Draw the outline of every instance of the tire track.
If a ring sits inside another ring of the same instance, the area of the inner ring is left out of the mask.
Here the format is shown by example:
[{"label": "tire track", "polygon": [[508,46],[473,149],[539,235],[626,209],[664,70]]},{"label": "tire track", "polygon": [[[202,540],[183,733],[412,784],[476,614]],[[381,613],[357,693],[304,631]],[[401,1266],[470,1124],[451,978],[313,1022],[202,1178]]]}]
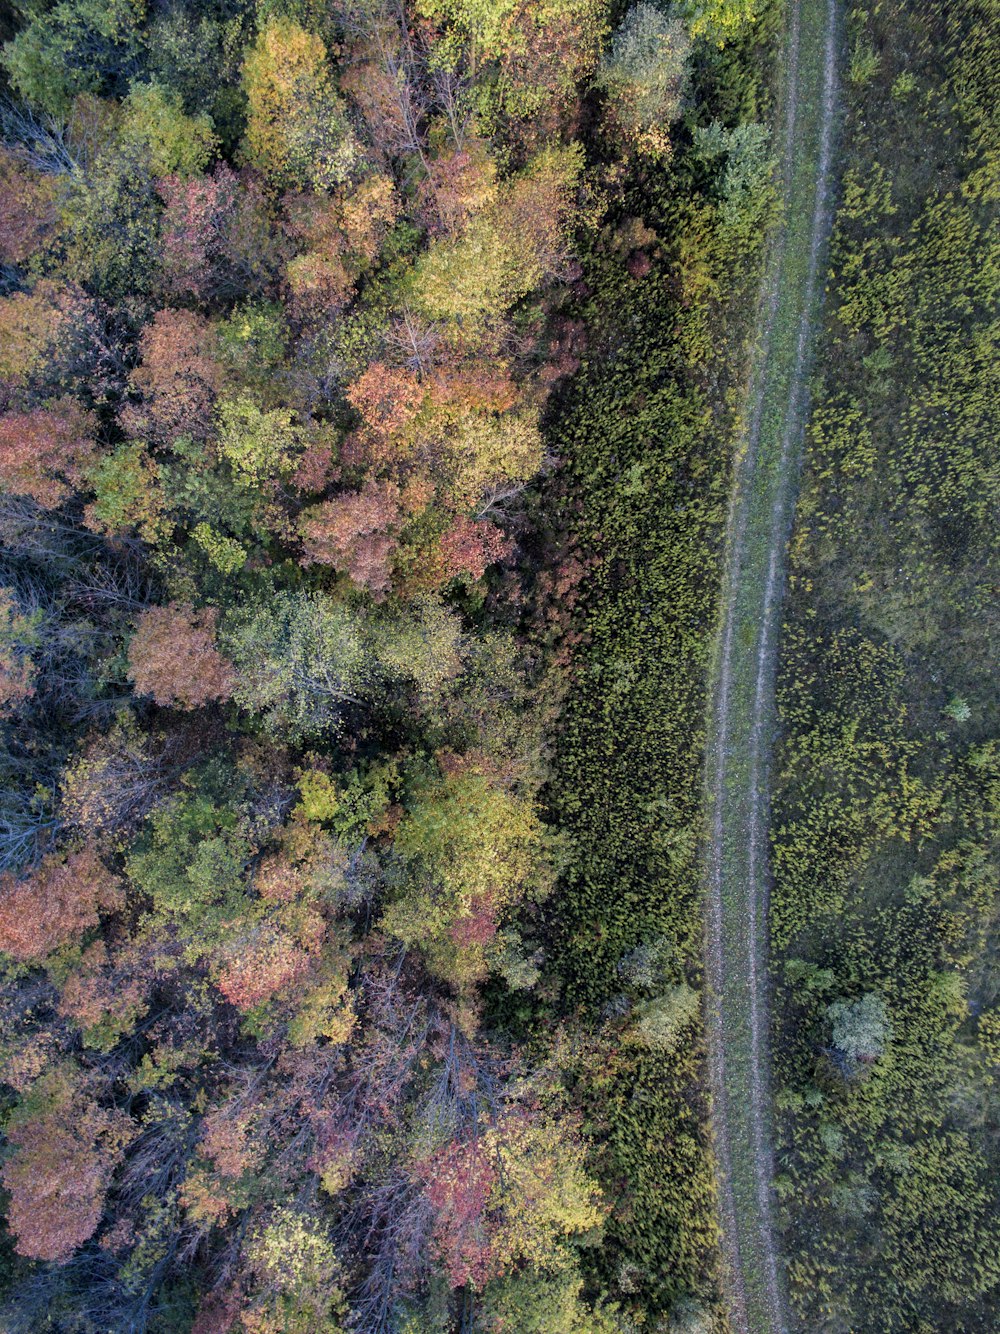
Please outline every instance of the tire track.
[{"label": "tire track", "polygon": [[773,1159],[769,1076],[769,990],[766,929],[769,891],[769,756],[775,721],[775,676],[786,558],[797,494],[811,344],[820,293],[821,264],[832,219],[830,197],[837,83],[837,0],[791,0],[784,78],[783,221],[775,236],[760,301],[746,422],[734,468],[707,750],[706,938],[707,1026],[723,1260],[731,1326],[742,1334],[786,1330],[784,1295],[772,1214]]}]

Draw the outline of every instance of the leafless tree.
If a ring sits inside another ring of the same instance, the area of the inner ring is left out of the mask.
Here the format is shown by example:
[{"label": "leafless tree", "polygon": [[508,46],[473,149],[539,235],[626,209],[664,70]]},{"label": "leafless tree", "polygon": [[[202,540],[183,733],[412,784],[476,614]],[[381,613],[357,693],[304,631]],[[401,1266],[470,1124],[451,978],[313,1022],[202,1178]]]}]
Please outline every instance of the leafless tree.
[{"label": "leafless tree", "polygon": [[49,174],[62,174],[79,172],[80,164],[66,142],[64,128],[51,116],[37,114],[25,106],[16,104],[4,98],[0,103],[0,135],[33,170]]}]

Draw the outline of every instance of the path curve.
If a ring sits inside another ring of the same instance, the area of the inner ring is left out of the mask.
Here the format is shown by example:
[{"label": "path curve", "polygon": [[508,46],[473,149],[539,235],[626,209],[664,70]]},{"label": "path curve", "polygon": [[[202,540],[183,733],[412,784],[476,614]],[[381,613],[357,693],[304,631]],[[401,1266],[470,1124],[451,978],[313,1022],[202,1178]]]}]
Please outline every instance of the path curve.
[{"label": "path curve", "polygon": [[831,181],[837,94],[838,0],[791,0],[783,80],[784,132],[782,148],[783,220],[773,240],[761,296],[746,413],[734,467],[706,754],[706,1014],[713,1107],[712,1118],[725,1284],[731,1327],[740,1334],[783,1334],[786,1328],[784,1287],[774,1228],[771,1191],[774,1176],[769,1085],[769,986],[767,960],[769,757],[775,726],[775,676],[788,547],[797,496],[812,339],[819,307],[824,256],[832,220]]}]

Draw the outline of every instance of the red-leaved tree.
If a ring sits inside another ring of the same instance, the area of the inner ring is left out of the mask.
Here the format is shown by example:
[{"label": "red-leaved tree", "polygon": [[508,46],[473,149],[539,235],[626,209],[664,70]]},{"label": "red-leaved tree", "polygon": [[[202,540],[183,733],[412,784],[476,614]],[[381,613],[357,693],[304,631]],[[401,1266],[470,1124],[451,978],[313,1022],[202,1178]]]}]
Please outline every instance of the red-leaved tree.
[{"label": "red-leaved tree", "polygon": [[248,295],[262,291],[273,281],[285,248],[281,234],[274,227],[261,186],[252,176],[238,175],[223,162],[210,175],[189,180],[174,175],[158,181],[157,190],[165,205],[162,226],[163,277],[167,291],[178,297],[214,301]]},{"label": "red-leaved tree", "polygon": [[128,1136],[129,1121],[122,1113],[105,1111],[96,1105],[67,1069],[50,1072],[32,1091],[28,1106],[15,1114],[6,1136],[16,1151],[0,1172],[4,1187],[11,1193],[8,1216],[17,1252],[31,1259],[61,1263],[94,1234],[100,1221],[107,1186]]},{"label": "red-leaved tree", "polygon": [[32,497],[41,506],[52,509],[65,501],[82,482],[84,470],[97,456],[93,417],[72,400],[65,398],[26,412],[10,412],[0,415],[0,486],[7,491]]},{"label": "red-leaved tree", "polygon": [[67,855],[52,853],[22,879],[9,872],[0,877],[0,951],[24,962],[42,959],[60,946],[77,941],[83,933],[99,923],[99,910],[113,910],[123,902],[120,881],[108,871],[92,848],[86,847]]},{"label": "red-leaved tree", "polygon": [[214,701],[229,699],[236,683],[232,666],[216,647],[215,633],[219,614],[213,607],[196,610],[184,603],[147,608],[141,613],[128,651],[129,675],[138,693],[152,696],[158,705],[193,709]]},{"label": "red-leaved tree", "polygon": [[481,1141],[476,1139],[467,1142],[453,1141],[417,1165],[417,1174],[423,1180],[426,1197],[434,1209],[433,1247],[442,1263],[452,1288],[471,1284],[481,1286],[489,1275],[491,1251],[489,1235],[485,1216],[490,1195],[496,1181],[496,1171]]},{"label": "red-leaved tree", "polygon": [[466,576],[474,580],[480,579],[490,565],[507,558],[512,551],[513,543],[493,524],[485,520],[476,521],[464,516],[457,516],[441,538],[440,545],[446,579]]}]

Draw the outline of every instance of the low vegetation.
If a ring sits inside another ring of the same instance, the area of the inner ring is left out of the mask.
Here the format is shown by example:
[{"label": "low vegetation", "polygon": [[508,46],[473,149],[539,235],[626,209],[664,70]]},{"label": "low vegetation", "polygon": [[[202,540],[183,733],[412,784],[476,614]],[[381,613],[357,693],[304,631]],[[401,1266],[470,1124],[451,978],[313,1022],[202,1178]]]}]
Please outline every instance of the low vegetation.
[{"label": "low vegetation", "polygon": [[584,313],[592,338],[584,367],[567,390],[553,441],[563,460],[564,503],[578,554],[572,669],[558,737],[550,797],[554,818],[568,840],[568,863],[550,913],[566,1001],[579,1007],[587,1029],[604,1024],[588,1051],[578,1093],[601,1150],[601,1174],[615,1203],[596,1268],[605,1282],[625,1280],[649,1294],[654,1309],[707,1310],[717,1296],[716,1212],[707,1137],[703,1031],[700,1012],[702,929],[699,853],[707,679],[716,624],[720,549],[727,508],[734,415],[742,400],[746,326],[755,300],[762,239],[776,197],[767,134],[768,82],[780,17],[775,11],[742,42],[703,56],[689,132],[663,176],[643,173],[627,182],[617,225],[607,227],[583,262],[591,300]]},{"label": "low vegetation", "polygon": [[984,1330],[1000,1320],[1000,1197],[997,1192],[997,1001],[998,845],[996,442],[1000,404],[996,381],[1000,264],[997,169],[1000,15],[995,5],[962,0],[948,6],[888,4],[851,11],[842,195],[834,234],[826,326],[807,442],[808,467],[792,552],[791,605],[784,638],[780,701],[784,733],[775,813],[772,930],[777,986],[778,1179],[794,1303],[802,1329]]}]

